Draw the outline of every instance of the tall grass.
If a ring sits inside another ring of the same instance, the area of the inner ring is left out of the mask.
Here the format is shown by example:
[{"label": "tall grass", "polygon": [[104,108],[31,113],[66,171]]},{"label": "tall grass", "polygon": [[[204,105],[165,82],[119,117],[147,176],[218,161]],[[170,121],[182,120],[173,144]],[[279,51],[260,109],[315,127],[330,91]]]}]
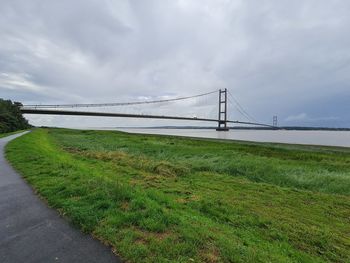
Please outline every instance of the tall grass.
[{"label": "tall grass", "polygon": [[[313,147],[313,152],[304,146],[292,149],[287,146],[258,144],[232,143],[181,138],[140,135],[133,135],[115,132],[77,131],[56,130],[52,135],[63,147],[83,152],[87,155],[99,155],[103,158],[109,154],[127,154],[133,158],[136,165],[141,160],[148,160],[154,164],[168,162],[167,166],[171,166],[173,170],[179,169],[180,173],[187,171],[195,172],[203,171],[228,174],[232,176],[244,177],[255,182],[269,183],[285,187],[291,187],[301,189],[348,195],[350,194],[350,152],[345,149],[342,153],[339,148],[324,147],[318,148]],[[119,162],[124,161],[117,158]]]}]

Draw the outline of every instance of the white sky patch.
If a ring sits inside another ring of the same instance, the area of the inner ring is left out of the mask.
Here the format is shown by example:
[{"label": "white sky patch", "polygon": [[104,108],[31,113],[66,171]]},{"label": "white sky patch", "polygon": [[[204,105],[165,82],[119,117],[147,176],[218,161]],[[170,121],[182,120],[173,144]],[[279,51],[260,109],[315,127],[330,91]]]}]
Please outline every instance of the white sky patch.
[{"label": "white sky patch", "polygon": [[313,117],[309,116],[305,113],[300,113],[300,114],[288,116],[285,120],[287,122],[307,121],[310,122],[335,121],[339,120],[342,118],[334,116],[317,117]]},{"label": "white sky patch", "polygon": [[284,120],[288,122],[293,121],[297,121],[304,120],[308,119],[308,117],[306,113],[300,113],[300,114],[288,116],[288,117]]},{"label": "white sky patch", "polygon": [[36,84],[30,80],[30,76],[28,74],[4,73],[0,73],[0,88],[8,89],[13,90],[24,91],[45,92],[45,88],[40,86]]}]

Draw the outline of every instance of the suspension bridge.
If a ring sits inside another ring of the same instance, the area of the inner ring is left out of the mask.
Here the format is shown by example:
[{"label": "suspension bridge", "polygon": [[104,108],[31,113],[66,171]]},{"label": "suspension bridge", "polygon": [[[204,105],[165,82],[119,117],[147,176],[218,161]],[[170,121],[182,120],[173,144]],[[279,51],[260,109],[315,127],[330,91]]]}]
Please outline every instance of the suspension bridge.
[{"label": "suspension bridge", "polygon": [[[20,109],[23,114],[57,115],[80,116],[110,117],[129,118],[158,119],[191,121],[198,122],[198,121],[205,122],[213,122],[217,123],[217,131],[228,131],[229,127],[228,124],[238,124],[262,126],[272,128],[278,128],[275,126],[258,122],[249,114],[247,112],[233,95],[226,89],[221,89],[214,91],[190,96],[153,100],[149,100],[125,102],[106,103],[74,104],[41,104],[23,105]],[[79,108],[94,108],[117,107],[141,105],[159,104],[170,103],[205,97],[215,94],[218,94],[218,107],[217,118],[213,118],[192,116],[193,117],[185,116],[165,115],[132,113],[112,112],[90,111],[72,110]],[[228,102],[231,102],[240,114],[247,119],[247,121],[231,120],[228,119]]]}]

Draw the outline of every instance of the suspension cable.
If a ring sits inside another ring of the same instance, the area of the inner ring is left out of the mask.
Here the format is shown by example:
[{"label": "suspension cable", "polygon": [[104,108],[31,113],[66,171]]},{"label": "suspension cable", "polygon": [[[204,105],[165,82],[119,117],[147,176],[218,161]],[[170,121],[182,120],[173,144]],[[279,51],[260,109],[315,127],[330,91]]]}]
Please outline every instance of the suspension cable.
[{"label": "suspension cable", "polygon": [[148,104],[161,103],[168,102],[184,100],[200,97],[212,94],[218,92],[218,90],[217,90],[205,93],[191,96],[181,97],[170,99],[157,100],[147,101],[122,102],[113,103],[109,103],[87,104],[50,104],[42,105],[44,104],[30,105],[23,105],[23,107],[32,108],[68,108],[89,107],[97,107],[118,106],[135,105]]},{"label": "suspension cable", "polygon": [[257,122],[256,119],[249,114],[247,112],[241,105],[236,98],[232,95],[230,91],[228,91],[228,93],[240,109],[239,111],[242,115],[242,112],[244,116],[250,120],[254,122]]},{"label": "suspension cable", "polygon": [[228,100],[232,105],[243,117],[249,121],[252,121],[252,119],[247,116],[247,115],[242,112],[240,108],[235,105],[231,100],[230,97],[227,97]]}]

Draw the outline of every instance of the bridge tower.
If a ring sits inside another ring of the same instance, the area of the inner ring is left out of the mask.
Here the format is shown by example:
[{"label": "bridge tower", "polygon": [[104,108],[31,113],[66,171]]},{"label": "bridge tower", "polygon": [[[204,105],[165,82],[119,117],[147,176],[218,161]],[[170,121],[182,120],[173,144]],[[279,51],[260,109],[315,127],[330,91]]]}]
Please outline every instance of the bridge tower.
[{"label": "bridge tower", "polygon": [[273,126],[276,127],[278,126],[278,118],[275,114],[275,116],[273,116]]},{"label": "bridge tower", "polygon": [[223,90],[219,89],[219,105],[218,122],[218,126],[216,130],[219,131],[228,131],[229,129],[227,126],[227,90],[226,88]]}]

